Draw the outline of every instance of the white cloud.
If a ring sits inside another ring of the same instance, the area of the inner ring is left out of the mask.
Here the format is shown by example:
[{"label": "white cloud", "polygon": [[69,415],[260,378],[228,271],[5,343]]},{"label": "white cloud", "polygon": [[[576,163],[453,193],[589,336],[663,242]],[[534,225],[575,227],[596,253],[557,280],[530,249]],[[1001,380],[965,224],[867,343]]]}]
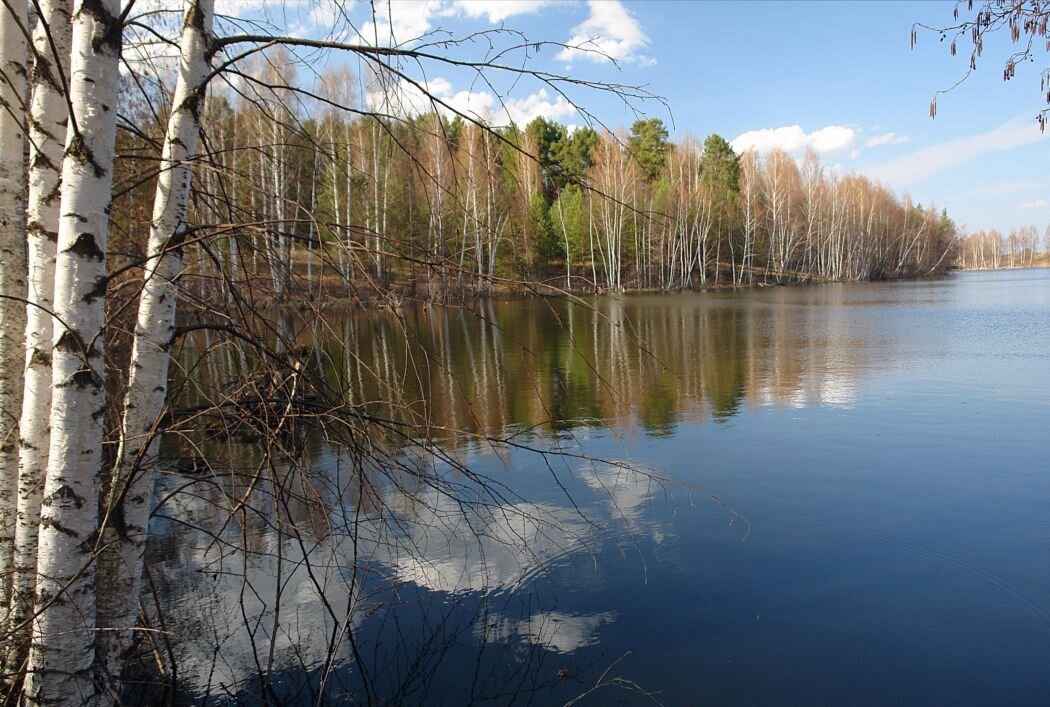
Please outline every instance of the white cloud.
[{"label": "white cloud", "polygon": [[[265,3],[258,0],[216,0],[214,9],[216,14],[236,17],[265,7]],[[171,2],[166,4],[174,6],[176,2]]]},{"label": "white cloud", "polygon": [[577,58],[584,58],[596,61],[609,60],[650,64],[655,60],[640,53],[649,43],[649,39],[638,21],[623,5],[619,0],[589,0],[588,4],[590,13],[587,19],[573,29],[571,38],[566,42],[567,46],[556,57],[570,62]]},{"label": "white cloud", "polygon": [[1038,198],[1031,201],[1019,203],[1017,208],[1024,209],[1039,209],[1046,208],[1048,204],[1045,198]]},{"label": "white cloud", "polygon": [[542,646],[554,652],[565,654],[571,653],[580,648],[592,645],[598,642],[597,631],[604,624],[613,622],[616,618],[616,614],[612,612],[605,612],[592,615],[573,615],[557,611],[552,611],[535,614],[518,627],[518,633],[534,645]]},{"label": "white cloud", "polygon": [[[284,0],[280,3],[267,2],[263,0],[215,0],[215,13],[220,16],[226,16],[238,19],[249,19],[278,26],[289,26],[301,24],[305,19],[314,16],[321,20],[335,17],[334,7],[324,11],[328,6],[305,0]],[[173,0],[153,0],[157,2],[177,6],[180,10],[183,3]]]},{"label": "white cloud", "polygon": [[763,129],[746,132],[734,139],[731,144],[738,153],[751,149],[761,153],[780,148],[797,158],[802,158],[808,149],[822,156],[848,157],[856,161],[866,149],[902,144],[910,141],[910,137],[892,132],[865,135],[868,131],[862,128],[833,124],[808,133],[799,125]]},{"label": "white cloud", "polygon": [[422,85],[426,87],[427,91],[431,92],[436,96],[446,96],[452,93],[452,84],[446,79],[442,77],[437,77],[427,82],[423,82]]},{"label": "white cloud", "polygon": [[[474,20],[483,19],[492,24],[498,24],[513,16],[535,12],[552,0],[383,0],[362,11],[352,10],[361,24],[356,41],[382,45],[403,45],[412,43],[436,28],[439,18],[464,17]],[[284,0],[279,3],[268,3],[262,0],[216,0],[216,13],[223,15],[292,27],[296,33],[308,36],[326,36],[346,30],[345,9],[334,3],[318,3],[313,0]],[[175,11],[177,17],[182,4],[171,0],[140,0],[147,5],[154,5]]]},{"label": "white cloud", "polygon": [[[399,116],[417,115],[435,110],[445,115],[460,113],[497,125],[512,121],[522,126],[539,116],[549,119],[560,119],[574,115],[577,109],[563,97],[559,95],[552,100],[546,90],[542,89],[522,98],[505,98],[502,104],[492,93],[481,91],[455,91],[451,83],[443,77],[437,77],[417,86],[404,80],[386,90],[372,90],[367,95],[368,105],[374,110]],[[442,102],[433,101],[427,93]]]},{"label": "white cloud", "polygon": [[888,145],[897,145],[909,142],[911,138],[905,135],[898,135],[893,131],[880,135],[873,135],[868,137],[865,141],[865,147],[870,148]]},{"label": "white cloud", "polygon": [[548,0],[455,0],[453,6],[456,11],[470,18],[485,17],[489,22],[498,23],[514,15],[533,13],[550,1]]},{"label": "white cloud", "polygon": [[431,19],[445,8],[441,0],[385,0],[375,4],[376,11],[373,20],[364,24],[360,32],[362,41],[377,45],[404,45],[420,38],[432,29]]},{"label": "white cloud", "polygon": [[551,101],[546,90],[542,89],[522,99],[509,99],[505,101],[507,111],[514,122],[522,127],[537,117],[542,117],[549,120],[557,120],[574,115],[576,111],[575,107],[561,95]]},{"label": "white cloud", "polygon": [[857,141],[857,131],[847,126],[831,125],[807,134],[799,125],[776,128],[756,130],[743,133],[731,142],[731,146],[738,154],[753,148],[760,153],[780,149],[799,157],[809,148],[821,156],[844,152],[854,147]]},{"label": "white cloud", "polygon": [[968,137],[948,141],[921,149],[866,170],[867,175],[898,188],[904,187],[921,181],[945,169],[965,164],[986,153],[1002,151],[1038,142],[1050,136],[1044,135],[1029,114],[1025,114],[989,131]]},{"label": "white cloud", "polygon": [[480,117],[485,117],[485,113],[491,106],[491,99],[477,98],[480,94],[473,94],[467,91],[454,92],[451,82],[442,77],[437,77],[427,81],[420,81],[417,85],[404,79],[383,89],[374,89],[369,91],[366,96],[367,103],[371,109],[384,113],[404,117],[426,113],[435,110],[446,114],[452,112],[430,97],[436,98],[462,112],[470,112]]},{"label": "white cloud", "polygon": [[[267,26],[272,32],[300,38],[327,39],[344,41],[354,37],[353,41],[373,41],[363,39],[349,22],[347,4],[309,0],[283,0],[276,2],[261,0],[216,0],[215,9],[220,32],[224,28],[238,34],[246,27],[240,22],[247,21],[261,29]],[[178,6],[179,18],[183,3],[170,0],[149,0],[153,2],[167,3]],[[225,25],[222,18],[229,18],[235,21],[235,25]],[[136,9],[143,5],[143,0],[136,2]]]},{"label": "white cloud", "polygon": [[819,154],[835,153],[844,150],[853,145],[856,139],[856,131],[850,127],[832,125],[811,133],[809,137],[810,146]]},{"label": "white cloud", "polygon": [[515,637],[553,652],[565,654],[571,653],[581,648],[598,643],[598,631],[602,625],[614,622],[617,618],[616,612],[605,612],[588,615],[575,615],[559,611],[547,611],[533,614],[525,618],[512,618],[497,615],[496,620],[485,622],[476,628],[476,633],[488,642],[497,643],[505,643]]},{"label": "white cloud", "polygon": [[320,28],[335,28],[340,22],[341,16],[339,12],[339,8],[333,3],[319,3],[310,9],[309,19],[313,26]]},{"label": "white cloud", "polygon": [[385,45],[399,45],[410,44],[435,28],[434,18],[463,17],[474,19],[483,19],[493,24],[498,24],[513,16],[535,12],[550,0],[384,0],[375,4],[376,9],[374,20],[363,24],[360,34],[363,41]]},{"label": "white cloud", "polygon": [[[497,109],[497,103],[492,95],[486,92],[459,91],[443,100],[456,112],[487,122],[494,122],[494,114]],[[451,113],[442,107],[441,112],[445,114]]]}]

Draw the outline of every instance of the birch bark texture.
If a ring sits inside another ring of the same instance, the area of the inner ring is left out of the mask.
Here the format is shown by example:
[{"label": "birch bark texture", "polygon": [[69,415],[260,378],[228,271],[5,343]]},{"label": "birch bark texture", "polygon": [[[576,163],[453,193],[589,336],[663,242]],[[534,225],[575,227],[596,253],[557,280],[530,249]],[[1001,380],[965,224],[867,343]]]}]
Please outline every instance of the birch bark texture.
[{"label": "birch bark texture", "polygon": [[179,70],[164,144],[147,250],[147,267],[139,304],[123,418],[121,443],[113,476],[99,562],[98,621],[103,630],[98,635],[99,662],[110,680],[118,680],[130,648],[137,619],[145,546],[160,437],[156,429],[166,402],[170,345],[174,334],[177,296],[176,283],[182,268],[182,245],[193,166],[205,102],[206,80],[210,72],[214,0],[191,0],[186,3],[181,37]]},{"label": "birch bark texture", "polygon": [[25,108],[27,87],[28,31],[28,3],[15,0],[0,7],[0,264],[0,405],[0,631],[6,628],[8,603],[10,596],[15,524],[18,454],[18,422],[21,414],[24,350],[26,277],[25,270],[25,165],[23,157],[26,145]]},{"label": "birch bark texture", "polygon": [[41,496],[47,468],[52,394],[52,318],[56,248],[59,225],[61,170],[68,118],[64,84],[69,74],[72,4],[70,0],[42,0],[37,7],[39,15],[33,32],[34,64],[30,79],[29,163],[27,213],[28,289],[24,391],[20,427],[17,510],[15,536],[13,593],[11,603],[12,626],[19,632],[15,642],[18,664],[24,658],[22,640],[26,632],[19,629],[32,614],[36,583],[37,549]]},{"label": "birch bark texture", "polygon": [[24,698],[28,705],[86,705],[94,699],[95,583],[94,549],[97,541],[100,464],[105,398],[102,357],[108,220],[112,186],[122,30],[118,0],[76,0],[72,23],[69,101],[72,112],[63,161],[61,209],[57,248],[54,305],[56,320],[53,342],[53,392],[48,472],[43,491],[38,553],[37,604]]}]

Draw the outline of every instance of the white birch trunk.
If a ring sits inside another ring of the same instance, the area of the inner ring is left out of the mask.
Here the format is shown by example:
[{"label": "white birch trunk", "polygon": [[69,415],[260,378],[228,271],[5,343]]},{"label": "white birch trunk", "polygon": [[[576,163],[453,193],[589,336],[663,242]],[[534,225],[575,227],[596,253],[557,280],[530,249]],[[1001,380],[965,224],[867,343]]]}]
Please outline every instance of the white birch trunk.
[{"label": "white birch trunk", "polygon": [[[33,34],[36,62],[31,78],[29,185],[27,211],[28,262],[29,280],[26,334],[26,360],[23,407],[21,416],[12,608],[12,625],[17,627],[31,616],[36,585],[37,549],[41,496],[47,470],[52,392],[52,318],[56,248],[59,226],[61,167],[69,116],[62,83],[69,74],[71,0],[42,0],[39,5],[40,17]],[[14,640],[17,654],[11,663],[20,663],[27,647],[21,643],[26,631]]]},{"label": "white birch trunk", "polygon": [[[355,266],[354,243],[352,225],[354,192],[353,188],[354,166],[354,140],[352,124],[348,119],[344,124],[345,151],[345,163],[344,178],[345,182],[344,203],[345,216],[342,220],[344,237],[344,245],[347,255],[347,270],[346,291],[348,297],[351,292],[350,279]],[[363,154],[359,161],[363,161]]]},{"label": "white birch trunk", "polygon": [[204,106],[204,82],[210,69],[209,64],[214,0],[191,0],[187,3],[180,45],[180,67],[163,151],[147,253],[148,263],[138,311],[120,445],[103,536],[105,548],[99,558],[98,624],[103,630],[98,635],[99,662],[109,678],[118,681],[127,654],[133,644],[132,632],[137,622],[144,549],[147,535],[155,467],[160,438],[153,430],[165,406],[168,379],[169,349],[173,337],[176,311],[176,295],[174,283],[181,269],[183,235],[192,171],[200,129],[200,113]]},{"label": "white birch trunk", "polygon": [[16,1],[0,6],[0,264],[0,405],[0,632],[6,628],[14,545],[18,456],[18,424],[22,407],[26,312],[24,301],[26,294],[25,213],[25,166],[23,156],[26,144],[25,113],[27,82],[27,3]]},{"label": "white birch trunk", "polygon": [[88,703],[94,696],[93,672],[95,616],[95,576],[93,556],[98,527],[99,470],[105,400],[102,347],[106,276],[106,247],[114,156],[121,41],[118,0],[77,0],[72,25],[70,100],[77,130],[69,130],[63,162],[61,212],[58,236],[54,312],[66,326],[54,328],[53,391],[48,472],[43,494],[39,539],[37,604],[25,691],[27,705],[76,705]]}]

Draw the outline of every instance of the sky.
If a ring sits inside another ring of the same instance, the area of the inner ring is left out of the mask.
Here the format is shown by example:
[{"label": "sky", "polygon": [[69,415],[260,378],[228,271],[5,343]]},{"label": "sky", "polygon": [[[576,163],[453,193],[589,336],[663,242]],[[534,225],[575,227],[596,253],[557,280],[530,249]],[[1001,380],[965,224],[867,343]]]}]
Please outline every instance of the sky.
[{"label": "sky", "polygon": [[[915,48],[910,47],[911,27],[916,22],[938,27],[952,24],[952,2],[698,2],[647,0],[379,0],[346,5],[286,0],[263,9],[273,22],[299,34],[418,48],[450,56],[480,58],[522,41],[561,43],[530,49],[527,67],[581,80],[643,86],[662,100],[627,106],[612,93],[569,86],[566,100],[551,87],[497,73],[489,85],[475,73],[433,63],[405,66],[406,75],[425,84],[448,105],[498,121],[523,123],[538,115],[581,126],[593,119],[609,127],[627,127],[642,113],[665,120],[674,139],[719,133],[738,149],[781,147],[800,157],[808,147],[816,151],[827,169],[865,174],[926,206],[942,208],[969,230],[1037,225],[1041,233],[1050,221],[1050,134],[1042,135],[1034,118],[1042,105],[1039,63],[1021,65],[1012,81],[1002,81],[1002,65],[1011,46],[1007,35],[990,37],[977,70],[959,86],[938,98],[937,119],[930,119],[929,105],[937,90],[949,88],[963,76],[970,56],[964,42],[955,58],[936,33],[919,30]],[[219,11],[244,16],[259,5],[245,0],[219,0]],[[501,27],[515,32],[484,36],[454,47],[439,42]],[[399,100],[404,111],[427,107],[409,84]],[[506,64],[523,65],[523,51],[500,57]]]}]

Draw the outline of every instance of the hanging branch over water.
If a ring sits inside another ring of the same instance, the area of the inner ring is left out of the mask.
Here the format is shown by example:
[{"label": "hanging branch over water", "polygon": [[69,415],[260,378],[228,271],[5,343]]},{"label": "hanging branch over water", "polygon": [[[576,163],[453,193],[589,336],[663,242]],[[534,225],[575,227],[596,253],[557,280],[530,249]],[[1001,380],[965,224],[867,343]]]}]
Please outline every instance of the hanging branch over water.
[{"label": "hanging branch over water", "polygon": [[[968,47],[968,67],[958,81],[950,87],[936,92],[930,104],[930,117],[937,117],[937,98],[958,88],[976,71],[984,53],[986,42],[994,42],[997,35],[1008,34],[1012,48],[1003,61],[1003,81],[1015,78],[1018,66],[1024,63],[1035,63],[1039,56],[1050,50],[1050,6],[1040,0],[985,0],[976,4],[971,0],[957,0],[953,12],[954,23],[946,26],[935,26],[915,22],[911,32],[911,47],[917,43],[920,30],[939,35],[939,42],[949,41],[949,51],[953,57],[958,53],[960,42]],[[1046,103],[1050,105],[1050,68],[1045,67],[1040,70],[1040,90]],[[1050,108],[1043,108],[1035,117],[1041,129],[1045,130]]]}]

